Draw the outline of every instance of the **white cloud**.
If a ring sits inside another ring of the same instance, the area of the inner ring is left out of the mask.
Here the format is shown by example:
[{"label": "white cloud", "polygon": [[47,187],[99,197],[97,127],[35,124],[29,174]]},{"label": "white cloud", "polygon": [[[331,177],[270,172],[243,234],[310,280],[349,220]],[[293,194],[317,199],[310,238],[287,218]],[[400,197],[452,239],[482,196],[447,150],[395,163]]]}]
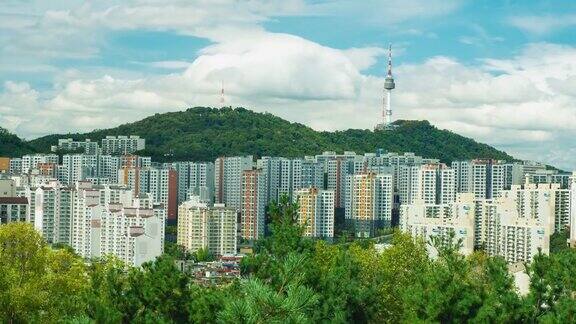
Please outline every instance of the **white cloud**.
[{"label": "white cloud", "polygon": [[188,68],[191,64],[191,62],[183,61],[156,61],[158,62],[152,62],[147,64],[151,66],[151,67],[158,68],[176,70],[184,69]]},{"label": "white cloud", "polygon": [[[197,105],[218,106],[220,82],[225,84],[227,105],[242,106],[268,112],[321,129],[371,128],[380,119],[382,78],[362,74],[362,70],[373,64],[382,51],[371,48],[346,50],[329,48],[292,35],[264,33],[256,37],[221,43],[206,47],[184,72],[161,76],[152,76],[133,79],[120,79],[109,76],[93,79],[71,79],[58,88],[55,95],[47,99],[39,99],[38,93],[25,84],[9,83],[0,102],[14,129],[29,136],[51,132],[110,127],[120,123],[139,119],[156,112],[170,111]],[[395,119],[427,119],[439,126],[509,150],[522,157],[561,163],[562,168],[576,167],[576,158],[561,157],[562,148],[570,149],[576,121],[576,96],[571,85],[576,81],[576,48],[546,44],[531,44],[516,56],[506,60],[482,60],[480,66],[468,66],[452,58],[436,57],[419,64],[396,67],[397,88],[393,98]],[[11,102],[20,102],[37,110],[19,110]],[[32,126],[42,119],[44,127]],[[545,59],[539,56],[544,51]]]},{"label": "white cloud", "polygon": [[515,16],[509,18],[509,23],[513,26],[518,28],[530,34],[533,34],[537,36],[542,36],[563,29],[571,27],[576,27],[576,14],[560,14],[556,15],[544,14],[542,15],[537,15]]},{"label": "white cloud", "polygon": [[[265,111],[324,130],[355,128],[371,128],[379,121],[382,102],[382,78],[365,74],[386,51],[378,47],[365,47],[340,50],[324,46],[296,36],[265,31],[261,23],[277,16],[299,14],[339,14],[345,12],[375,24],[391,24],[440,16],[458,9],[463,1],[417,0],[352,2],[324,2],[310,6],[300,1],[270,1],[258,0],[241,3],[230,0],[162,1],[158,0],[110,1],[106,0],[77,6],[74,1],[58,7],[49,7],[44,0],[35,2],[34,10],[26,12],[17,0],[0,9],[18,28],[7,31],[0,26],[0,70],[5,71],[28,62],[30,70],[54,73],[54,89],[36,90],[26,83],[6,82],[0,96],[0,123],[21,135],[32,137],[55,132],[83,131],[111,127],[156,113],[176,110],[198,105],[218,106],[220,85],[224,81],[227,105],[248,107],[258,111]],[[572,145],[576,113],[576,47],[541,43],[528,45],[517,55],[508,59],[481,59],[478,65],[466,65],[453,58],[438,56],[418,64],[402,65],[394,69],[397,85],[393,99],[395,119],[427,119],[436,125],[506,149],[520,157],[541,160],[566,168],[576,168],[576,156]],[[151,75],[123,70],[79,68],[60,71],[46,62],[53,58],[88,58],[100,55],[104,32],[111,29],[166,30],[210,39],[215,43],[179,61],[138,62],[166,70],[167,75]],[[491,43],[503,40],[474,27],[474,33],[461,41]]]}]

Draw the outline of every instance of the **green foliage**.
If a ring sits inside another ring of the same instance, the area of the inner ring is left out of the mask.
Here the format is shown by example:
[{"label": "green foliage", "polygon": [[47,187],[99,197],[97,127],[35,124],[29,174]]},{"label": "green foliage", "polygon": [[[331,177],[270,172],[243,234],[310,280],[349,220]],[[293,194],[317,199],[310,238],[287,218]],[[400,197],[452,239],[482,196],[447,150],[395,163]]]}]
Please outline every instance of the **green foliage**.
[{"label": "green foliage", "polygon": [[0,322],[53,322],[60,318],[81,314],[84,310],[82,295],[87,288],[86,278],[87,274],[84,264],[72,254],[65,250],[53,250],[49,248],[39,234],[30,224],[20,223],[12,223],[0,226]]},{"label": "green foliage", "polygon": [[197,285],[189,285],[188,318],[189,322],[194,323],[216,323],[217,319],[216,314],[219,314],[223,309],[226,302],[231,298],[239,295],[237,284],[220,287],[205,287]]},{"label": "green foliage", "polygon": [[548,323],[561,322],[576,322],[576,314],[574,304],[576,304],[576,269],[574,265],[576,261],[576,252],[573,248],[549,256],[542,254],[536,255],[528,267],[527,272],[530,277],[530,292],[526,299],[526,311],[528,318],[532,321],[539,321]]},{"label": "green foliage", "polygon": [[552,234],[550,238],[550,253],[554,254],[569,249],[567,241],[569,238],[569,230],[567,229],[563,229],[565,230],[558,231]]},{"label": "green foliage", "polygon": [[444,240],[434,239],[431,243],[438,253],[434,260],[428,257],[425,243],[404,233],[392,232],[390,246],[378,253],[373,240],[336,244],[304,238],[295,218],[296,206],[286,199],[282,199],[270,208],[272,223],[269,237],[258,243],[258,252],[244,261],[244,275],[241,279],[217,286],[206,286],[196,283],[193,276],[177,271],[172,257],[165,255],[136,269],[111,256],[87,264],[64,246],[57,249],[49,247],[31,225],[20,223],[0,225],[0,322],[137,323],[425,323],[471,322],[476,323],[575,323],[576,317],[576,249],[564,249],[552,255],[538,254],[527,267],[526,273],[531,279],[529,293],[524,296],[519,296],[505,260],[478,252],[466,257],[458,253],[460,243],[451,236]]},{"label": "green foliage", "polygon": [[438,252],[438,256],[425,271],[415,278],[414,284],[410,285],[403,292],[403,299],[408,310],[404,318],[409,322],[439,322],[443,323],[472,321],[473,322],[509,322],[514,320],[520,305],[520,299],[514,292],[513,282],[504,261],[498,258],[491,258],[484,263],[474,262],[458,253],[461,242],[455,241],[453,232],[446,240],[433,240],[432,244]]},{"label": "green foliage", "polygon": [[219,321],[223,323],[312,323],[310,316],[313,308],[318,303],[318,297],[315,292],[304,284],[306,270],[303,268],[306,256],[292,253],[287,256],[278,273],[278,285],[267,285],[261,280],[256,278],[244,279],[240,284],[240,295],[243,299],[230,299],[219,316]]},{"label": "green foliage", "polygon": [[0,127],[0,157],[19,157],[26,154],[35,153],[36,149],[28,143],[22,140],[17,136],[8,132],[5,128]]},{"label": "green foliage", "polygon": [[213,255],[207,249],[202,248],[193,253],[193,258],[198,262],[206,262],[213,261],[214,259]]},{"label": "green foliage", "polygon": [[194,256],[185,249],[184,247],[173,242],[165,241],[164,248],[164,254],[169,256],[177,260],[191,260]]},{"label": "green foliage", "polygon": [[44,151],[57,143],[58,138],[71,137],[79,141],[88,138],[98,142],[107,135],[139,135],[146,139],[146,151],[138,153],[151,156],[157,161],[200,160],[213,160],[221,155],[232,156],[245,154],[294,157],[318,154],[324,151],[355,151],[359,153],[372,152],[379,148],[394,152],[413,152],[422,156],[439,158],[446,163],[456,159],[489,158],[512,160],[510,156],[487,145],[478,143],[471,139],[460,136],[449,131],[437,129],[426,121],[397,121],[398,128],[390,132],[351,129],[346,131],[328,132],[319,132],[298,123],[291,123],[268,113],[258,113],[242,108],[226,108],[216,109],[197,107],[185,111],[157,114],[136,122],[105,130],[98,130],[84,134],[51,135],[36,139],[28,143],[36,150]]}]

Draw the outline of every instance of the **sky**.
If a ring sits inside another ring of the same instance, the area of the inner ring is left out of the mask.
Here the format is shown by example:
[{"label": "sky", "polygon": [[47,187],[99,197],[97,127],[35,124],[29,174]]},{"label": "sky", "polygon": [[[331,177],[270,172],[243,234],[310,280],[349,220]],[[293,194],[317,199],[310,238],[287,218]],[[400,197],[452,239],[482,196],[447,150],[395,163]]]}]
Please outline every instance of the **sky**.
[{"label": "sky", "polygon": [[392,95],[393,119],[427,120],[437,126],[494,146],[522,159],[538,160],[568,170],[576,169],[576,1],[494,0],[308,0],[109,0],[89,1],[67,0],[1,0],[0,5],[0,125],[26,139],[54,133],[82,132],[112,127],[157,113],[182,110],[196,106],[220,106],[220,90],[224,84],[226,105],[244,107],[260,112],[269,112],[294,122],[299,122],[318,130],[372,129],[380,120],[388,43],[393,43],[395,88]]}]

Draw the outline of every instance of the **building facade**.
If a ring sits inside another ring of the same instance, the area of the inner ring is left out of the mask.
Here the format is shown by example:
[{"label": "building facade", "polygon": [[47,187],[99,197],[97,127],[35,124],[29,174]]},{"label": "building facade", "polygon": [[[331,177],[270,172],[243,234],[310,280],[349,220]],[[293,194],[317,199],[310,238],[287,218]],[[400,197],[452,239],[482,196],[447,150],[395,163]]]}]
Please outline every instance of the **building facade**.
[{"label": "building facade", "polygon": [[205,249],[214,256],[219,256],[231,254],[236,254],[237,250],[238,233],[237,212],[235,209],[224,207],[224,204],[215,204],[212,206],[200,201],[199,196],[194,196],[189,200],[179,206],[179,216],[177,236],[177,243],[185,248],[188,252],[195,252],[201,249]]},{"label": "building facade", "polygon": [[298,221],[300,225],[304,227],[304,235],[310,237],[325,238],[331,240],[334,236],[334,216],[335,202],[334,191],[330,190],[321,190],[314,187],[297,190],[295,194],[296,200],[298,204]]}]

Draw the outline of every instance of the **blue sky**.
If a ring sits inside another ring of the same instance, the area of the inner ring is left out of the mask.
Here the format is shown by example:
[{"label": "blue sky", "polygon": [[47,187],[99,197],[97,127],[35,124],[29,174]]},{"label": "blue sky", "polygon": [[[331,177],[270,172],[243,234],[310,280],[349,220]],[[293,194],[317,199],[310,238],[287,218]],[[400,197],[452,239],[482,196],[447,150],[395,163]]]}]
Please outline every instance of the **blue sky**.
[{"label": "blue sky", "polygon": [[6,0],[0,7],[0,124],[21,136],[31,138],[55,132],[62,133],[110,127],[142,118],[153,113],[179,110],[198,105],[218,106],[220,83],[225,83],[227,104],[267,112],[320,129],[372,128],[380,116],[382,77],[385,72],[387,43],[393,43],[397,86],[393,95],[394,118],[427,119],[436,125],[493,145],[521,158],[540,160],[568,169],[576,169],[576,150],[573,144],[576,118],[576,1],[425,0],[355,1],[254,0],[250,1],[216,0],[128,0],[76,1]]}]

